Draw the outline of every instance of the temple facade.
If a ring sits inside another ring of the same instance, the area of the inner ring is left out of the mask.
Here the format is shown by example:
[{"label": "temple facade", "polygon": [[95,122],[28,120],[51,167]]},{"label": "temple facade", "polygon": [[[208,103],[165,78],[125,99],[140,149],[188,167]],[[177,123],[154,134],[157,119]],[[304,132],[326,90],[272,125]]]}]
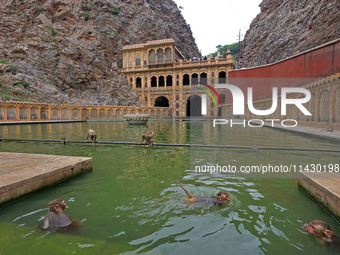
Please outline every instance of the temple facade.
[{"label": "temple facade", "polygon": [[[233,69],[233,57],[229,51],[223,56],[201,58],[193,57],[190,59],[186,59],[177,47],[174,39],[163,39],[165,40],[150,41],[143,44],[139,44],[126,46],[121,50],[123,54],[123,72],[127,77],[129,85],[137,92],[144,107],[167,107],[173,110],[173,118],[185,118],[191,116],[201,116],[201,95],[206,92],[196,89],[204,84],[206,85],[220,83],[225,83],[228,76],[228,72]],[[208,101],[207,108],[207,117],[212,117],[221,115],[221,110],[220,106]],[[222,104],[225,99],[225,95],[221,93]]]}]

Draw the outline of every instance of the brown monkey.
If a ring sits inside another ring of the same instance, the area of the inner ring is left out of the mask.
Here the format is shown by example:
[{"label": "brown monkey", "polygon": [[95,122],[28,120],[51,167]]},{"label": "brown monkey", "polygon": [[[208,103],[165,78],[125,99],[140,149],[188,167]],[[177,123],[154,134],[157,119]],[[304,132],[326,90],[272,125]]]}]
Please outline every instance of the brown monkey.
[{"label": "brown monkey", "polygon": [[92,143],[96,142],[97,136],[94,130],[93,129],[89,129],[87,135],[87,140],[90,138],[92,142]]},{"label": "brown monkey", "polygon": [[335,236],[328,224],[326,222],[319,220],[315,220],[308,223],[304,224],[304,231],[305,231],[310,234],[315,236],[321,240],[325,243],[334,244],[338,244],[339,242],[339,240],[337,236]]},{"label": "brown monkey", "polygon": [[148,131],[143,135],[142,136],[142,141],[140,143],[141,145],[144,140],[145,140],[145,144],[151,145],[152,147],[153,143],[153,139],[154,133],[153,131]]},{"label": "brown monkey", "polygon": [[79,227],[79,223],[73,220],[66,214],[65,214],[63,210],[66,209],[66,204],[64,200],[62,199],[56,199],[48,203],[49,211],[43,220],[39,227],[43,229],[47,229],[49,228],[53,230],[61,230],[66,229],[75,228]]},{"label": "brown monkey", "polygon": [[179,185],[185,192],[188,195],[190,203],[191,202],[200,202],[211,203],[217,205],[221,205],[225,202],[229,202],[231,199],[228,193],[224,191],[219,192],[216,197],[206,198],[197,197],[192,195],[180,184]]}]

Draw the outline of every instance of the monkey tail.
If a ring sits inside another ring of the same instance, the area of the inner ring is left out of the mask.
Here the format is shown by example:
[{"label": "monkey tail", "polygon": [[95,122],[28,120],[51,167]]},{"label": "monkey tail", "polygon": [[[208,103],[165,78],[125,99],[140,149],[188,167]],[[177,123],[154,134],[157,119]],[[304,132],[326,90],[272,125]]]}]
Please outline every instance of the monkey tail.
[{"label": "monkey tail", "polygon": [[185,192],[189,197],[190,198],[194,198],[194,196],[189,193],[180,183],[179,185]]}]

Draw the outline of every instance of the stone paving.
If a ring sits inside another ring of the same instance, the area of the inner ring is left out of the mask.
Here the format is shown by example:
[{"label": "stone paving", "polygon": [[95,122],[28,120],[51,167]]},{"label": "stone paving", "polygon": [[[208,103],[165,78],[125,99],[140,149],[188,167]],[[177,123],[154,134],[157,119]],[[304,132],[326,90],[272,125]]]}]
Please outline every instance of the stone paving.
[{"label": "stone paving", "polygon": [[38,154],[14,153],[0,152],[0,204],[17,198],[24,195],[44,188],[49,187],[71,178],[76,175],[83,173],[92,169],[92,158],[84,157],[78,157],[62,156]]}]

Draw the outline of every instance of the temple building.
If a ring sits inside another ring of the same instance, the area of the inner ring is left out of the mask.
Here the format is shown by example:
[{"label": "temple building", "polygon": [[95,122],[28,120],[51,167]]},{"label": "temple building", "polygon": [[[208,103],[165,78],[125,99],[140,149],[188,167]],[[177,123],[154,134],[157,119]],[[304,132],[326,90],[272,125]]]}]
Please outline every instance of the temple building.
[{"label": "temple building", "polygon": [[[177,47],[174,39],[165,39],[163,40],[151,41],[141,44],[124,46],[122,50],[123,56],[123,72],[126,76],[129,84],[138,94],[140,99],[145,107],[170,107],[173,111],[173,118],[185,118],[191,116],[201,116],[201,95],[205,91],[194,89],[203,84],[208,84],[225,83],[228,76],[228,72],[233,69],[233,57],[228,50],[225,56],[209,57],[200,59],[193,57],[190,59],[186,59]],[[210,117],[221,115],[221,108],[208,100],[207,112],[207,116]],[[225,95],[221,94],[222,104],[225,100]],[[190,109],[190,105],[195,106]]]}]

